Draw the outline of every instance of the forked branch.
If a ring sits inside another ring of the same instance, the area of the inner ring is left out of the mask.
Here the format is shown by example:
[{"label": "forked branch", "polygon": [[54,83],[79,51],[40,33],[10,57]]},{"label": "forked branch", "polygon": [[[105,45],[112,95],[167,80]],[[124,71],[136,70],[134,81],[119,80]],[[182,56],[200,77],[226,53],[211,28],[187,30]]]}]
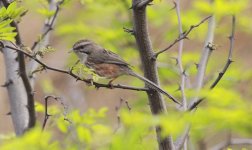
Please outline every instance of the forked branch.
[{"label": "forked branch", "polygon": [[209,16],[205,18],[198,23],[199,24],[193,25],[191,26],[188,31],[185,31],[182,35],[180,34],[177,39],[176,39],[167,47],[162,50],[159,51],[154,54],[152,58],[155,60],[156,58],[157,60],[158,55],[159,55],[164,52],[168,50],[174,46],[175,44],[184,39],[188,38],[189,33],[193,30],[193,29],[198,27],[210,18],[213,16]]}]

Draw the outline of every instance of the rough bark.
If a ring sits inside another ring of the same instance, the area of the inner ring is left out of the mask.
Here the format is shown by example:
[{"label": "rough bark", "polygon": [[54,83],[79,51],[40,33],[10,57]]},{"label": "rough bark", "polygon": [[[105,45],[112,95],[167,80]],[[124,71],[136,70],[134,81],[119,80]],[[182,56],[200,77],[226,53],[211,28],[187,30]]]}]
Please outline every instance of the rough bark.
[{"label": "rough bark", "polygon": [[[159,85],[159,81],[158,77],[157,66],[156,61],[152,59],[152,58],[154,54],[148,31],[148,29],[146,17],[146,6],[152,1],[150,0],[133,0],[132,2],[133,16],[133,23],[134,25],[133,30],[136,41],[139,51],[144,72],[145,77],[158,85]],[[148,91],[147,92],[151,110],[154,115],[161,113],[165,113],[167,112],[165,104],[161,94],[156,91],[152,90]],[[173,143],[171,137],[161,138],[161,128],[156,126],[156,130],[159,147],[160,150],[170,150],[174,149]]]}]

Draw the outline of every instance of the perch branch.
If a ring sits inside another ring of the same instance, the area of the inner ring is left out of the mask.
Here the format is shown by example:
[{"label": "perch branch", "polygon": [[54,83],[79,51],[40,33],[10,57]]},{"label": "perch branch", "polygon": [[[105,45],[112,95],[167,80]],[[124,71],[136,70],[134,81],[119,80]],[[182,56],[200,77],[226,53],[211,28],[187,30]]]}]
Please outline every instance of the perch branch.
[{"label": "perch branch", "polygon": [[1,43],[3,47],[11,49],[15,51],[21,52],[28,57],[32,59],[38,63],[42,66],[43,70],[47,69],[53,71],[69,75],[70,76],[71,76],[77,80],[82,81],[88,84],[92,84],[90,83],[92,82],[95,87],[98,88],[102,88],[102,87],[111,89],[111,87],[115,88],[131,90],[140,91],[149,91],[149,89],[147,88],[141,88],[129,86],[123,85],[118,84],[116,85],[105,84],[94,82],[93,82],[87,79],[83,79],[77,75],[72,72],[72,70],[68,71],[55,68],[51,67],[47,65],[43,62],[38,59],[34,56],[22,50],[8,45],[4,46],[2,42],[0,42],[0,45]]}]

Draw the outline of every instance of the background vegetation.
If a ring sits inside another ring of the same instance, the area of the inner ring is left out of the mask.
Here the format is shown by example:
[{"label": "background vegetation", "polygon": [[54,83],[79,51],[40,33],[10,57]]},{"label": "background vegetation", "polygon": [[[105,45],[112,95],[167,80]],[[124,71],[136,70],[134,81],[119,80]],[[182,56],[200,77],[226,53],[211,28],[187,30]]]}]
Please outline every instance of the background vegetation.
[{"label": "background vegetation", "polygon": [[[15,137],[10,116],[6,115],[9,111],[9,103],[5,88],[0,89],[1,100],[0,105],[0,149],[6,150],[15,148],[24,149],[112,149],[116,150],[143,149],[158,149],[154,126],[159,125],[163,128],[162,136],[172,135],[174,141],[182,135],[190,125],[187,149],[209,149],[222,143],[229,145],[232,140],[246,140],[248,141],[231,147],[235,149],[251,149],[252,117],[251,92],[252,88],[251,83],[252,75],[250,55],[252,26],[251,13],[251,2],[247,0],[215,0],[214,4],[210,4],[208,0],[196,1],[180,1],[182,27],[185,32],[191,25],[195,25],[214,12],[216,19],[216,26],[214,44],[216,48],[210,57],[206,72],[203,88],[200,93],[200,97],[206,97],[202,103],[192,112],[178,111],[178,107],[165,97],[168,113],[154,116],[151,114],[145,92],[132,91],[120,89],[94,88],[63,74],[47,71],[38,72],[35,87],[35,109],[38,117],[36,127],[20,137]],[[133,66],[133,70],[141,74],[141,64],[134,37],[124,31],[123,27],[132,29],[132,12],[130,0],[86,0],[74,1],[69,0],[60,6],[60,10],[50,38],[50,50],[44,53],[42,60],[50,66],[67,70],[73,66],[77,59],[76,55],[67,53],[74,42],[80,39],[86,38],[91,39],[106,48],[120,55]],[[45,19],[53,15],[55,11],[48,11],[49,3],[45,0],[24,0],[8,10],[0,10],[0,36],[1,40],[14,40],[16,33],[13,33],[14,28],[7,25],[14,19],[19,22],[20,34],[26,47],[30,47],[40,34]],[[179,34],[177,17],[173,1],[163,0],[155,0],[152,5],[147,7],[148,24],[154,50],[158,51],[166,47],[176,39]],[[194,83],[196,79],[197,69],[196,65],[199,61],[207,32],[207,21],[193,30],[184,41],[184,50],[182,58],[182,62],[188,76],[185,93],[189,102],[195,97]],[[158,69],[160,77],[161,86],[181,100],[181,93],[179,87],[181,76],[175,59],[178,55],[178,48],[177,43],[169,50],[158,57]],[[224,66],[228,57],[229,39],[232,27],[232,14],[236,16],[236,20],[233,62],[221,81],[212,91],[208,89]],[[53,98],[49,101],[48,112],[51,115],[42,133],[41,131],[44,119],[45,101],[44,96],[53,95],[61,98],[54,102]],[[138,87],[142,87],[144,83],[132,77],[123,76],[114,82]],[[76,66],[74,72],[86,78],[88,75],[81,66]],[[1,54],[1,82],[5,83],[3,59]],[[97,77],[96,81],[107,84],[108,80]],[[4,15],[12,14],[9,20],[4,19]],[[22,17],[25,10],[29,11]]]}]

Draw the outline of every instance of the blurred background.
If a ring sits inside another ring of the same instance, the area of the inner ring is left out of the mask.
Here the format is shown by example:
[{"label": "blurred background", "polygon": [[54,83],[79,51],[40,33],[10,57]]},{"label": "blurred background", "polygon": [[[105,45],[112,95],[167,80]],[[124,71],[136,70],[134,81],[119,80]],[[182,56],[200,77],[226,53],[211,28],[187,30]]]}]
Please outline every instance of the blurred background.
[{"label": "blurred background", "polygon": [[[134,37],[128,33],[124,32],[123,27],[132,28],[132,10],[130,9],[131,3],[129,0],[84,0],[80,1],[71,1],[60,9],[55,26],[52,32],[50,44],[56,51],[47,53],[42,60],[50,66],[67,70],[74,64],[77,59],[76,55],[68,53],[71,47],[77,40],[84,39],[90,39],[110,50],[117,53],[124,59],[132,65],[134,70],[140,74],[142,74],[140,61]],[[227,92],[231,92],[241,100],[247,104],[251,105],[252,72],[251,68],[252,60],[251,43],[252,25],[251,15],[252,5],[251,1],[246,0],[240,1],[232,1],[226,0],[221,4],[214,7],[216,14],[216,27],[214,43],[217,48],[211,55],[205,78],[206,87],[208,87],[225,65],[228,54],[229,46],[229,38],[231,31],[231,14],[235,12],[237,20],[233,58],[234,61],[221,81],[218,86],[228,91],[223,91],[213,96],[210,104],[220,101]],[[89,108],[93,108],[98,109],[104,107],[108,107],[109,124],[116,127],[117,117],[116,107],[120,104],[120,99],[127,100],[133,109],[144,109],[148,110],[148,101],[145,93],[118,89],[107,89],[103,88],[97,89],[82,82],[78,81],[69,76],[48,70],[37,74],[36,80],[35,95],[37,103],[44,103],[44,97],[48,95],[60,96],[70,111],[76,109],[84,112]],[[150,34],[154,50],[157,51],[166,47],[176,39],[179,35],[177,18],[173,2],[169,0],[155,0],[152,5],[148,7],[148,22]],[[35,1],[24,0],[22,4],[28,11],[19,24],[20,32],[23,42],[27,46],[31,46],[41,33],[46,17],[42,10],[47,8],[46,3],[41,0],[33,0]],[[195,64],[198,63],[206,34],[207,28],[207,22],[192,31],[184,42],[184,51],[182,61],[190,80],[187,85],[188,90],[193,88],[195,76],[197,71]],[[173,48],[161,55],[158,59],[159,73],[162,87],[174,95],[179,99],[181,97],[180,93],[177,89],[180,82],[179,71],[174,58],[177,57],[177,43]],[[191,25],[197,24],[212,13],[207,1],[190,0],[192,1],[181,0],[181,17],[184,31],[188,30]],[[0,133],[5,134],[13,133],[13,128],[10,116],[6,114],[10,111],[8,101],[7,90],[4,88],[0,88]],[[145,86],[142,82],[132,77],[122,76],[114,82],[129,85],[140,87]],[[5,68],[3,55],[0,55],[0,83],[5,84]],[[212,139],[214,144],[216,136],[223,137],[220,134],[214,133],[205,138]],[[172,109],[175,106],[166,98],[168,109]],[[43,118],[43,114],[38,114],[38,122],[42,122]],[[99,78],[99,82],[107,84],[108,80]],[[206,101],[199,107],[208,105]],[[50,105],[60,105],[54,102]],[[244,118],[246,122],[252,122]]]}]

